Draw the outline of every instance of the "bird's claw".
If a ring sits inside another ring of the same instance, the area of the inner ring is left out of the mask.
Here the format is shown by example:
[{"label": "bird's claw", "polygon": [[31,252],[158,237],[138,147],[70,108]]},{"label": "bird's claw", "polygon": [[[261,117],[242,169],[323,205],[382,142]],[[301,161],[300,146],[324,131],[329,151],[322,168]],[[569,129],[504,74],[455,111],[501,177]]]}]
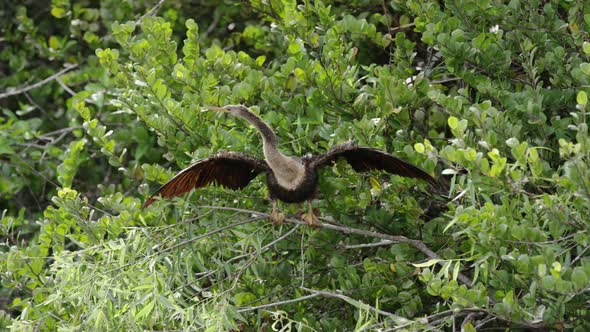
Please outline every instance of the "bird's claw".
[{"label": "bird's claw", "polygon": [[284,213],[276,211],[273,211],[270,215],[270,219],[273,223],[277,225],[281,225],[283,224],[285,220],[285,216]]},{"label": "bird's claw", "polygon": [[311,227],[315,229],[317,229],[321,228],[322,223],[316,215],[315,213],[310,211],[309,213],[304,213],[302,216],[302,220],[303,220]]}]

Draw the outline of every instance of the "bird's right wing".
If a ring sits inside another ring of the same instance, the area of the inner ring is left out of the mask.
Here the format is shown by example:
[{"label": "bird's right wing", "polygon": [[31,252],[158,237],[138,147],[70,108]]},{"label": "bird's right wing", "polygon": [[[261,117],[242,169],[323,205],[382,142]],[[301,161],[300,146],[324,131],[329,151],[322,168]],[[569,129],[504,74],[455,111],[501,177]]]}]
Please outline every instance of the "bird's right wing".
[{"label": "bird's right wing", "polygon": [[177,196],[187,192],[194,188],[199,188],[204,187],[213,182],[231,189],[240,189],[244,187],[259,174],[270,169],[266,162],[262,160],[255,159],[243,154],[230,152],[223,152],[214,156],[199,161],[184,169],[163,185],[143,204],[142,208],[145,208],[154,202],[158,196],[166,198]]},{"label": "bird's right wing", "polygon": [[311,166],[318,168],[332,164],[339,158],[345,158],[356,172],[363,172],[375,170],[378,171],[385,171],[389,173],[411,178],[416,178],[424,180],[435,186],[439,186],[438,182],[431,176],[423,170],[403,160],[392,155],[376,149],[358,146],[350,142],[334,146],[331,150],[326,153],[312,157]]}]

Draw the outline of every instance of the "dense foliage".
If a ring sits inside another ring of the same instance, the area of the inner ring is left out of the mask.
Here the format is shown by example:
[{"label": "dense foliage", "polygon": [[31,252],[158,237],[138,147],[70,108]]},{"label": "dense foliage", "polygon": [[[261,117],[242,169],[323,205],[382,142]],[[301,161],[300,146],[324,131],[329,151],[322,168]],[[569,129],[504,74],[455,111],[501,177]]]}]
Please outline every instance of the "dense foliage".
[{"label": "dense foliage", "polygon": [[[590,330],[590,221],[590,140],[586,116],[590,83],[590,3],[584,1],[412,0],[299,1],[289,0],[213,1],[180,1],[51,0],[51,7],[36,0],[1,6],[0,71],[0,203],[0,328],[18,330],[302,330],[306,331],[460,329],[492,328]],[[221,150],[243,151],[261,158],[261,141],[256,131],[239,119],[200,111],[204,105],[247,104],[277,131],[281,150],[292,155],[323,152],[349,139],[396,154],[449,184],[442,196],[418,181],[381,174],[357,174],[344,161],[323,171],[316,208],[337,226],[316,230],[297,224],[298,206],[282,205],[291,221],[278,227],[264,219],[270,209],[263,176],[239,193],[214,186],[140,210],[146,197],[181,168]]]}]

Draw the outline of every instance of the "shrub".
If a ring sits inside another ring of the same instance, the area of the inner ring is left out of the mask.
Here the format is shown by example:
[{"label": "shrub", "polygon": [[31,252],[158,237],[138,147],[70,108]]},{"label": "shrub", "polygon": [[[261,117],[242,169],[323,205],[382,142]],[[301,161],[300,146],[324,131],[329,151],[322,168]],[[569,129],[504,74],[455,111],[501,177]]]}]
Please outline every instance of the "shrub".
[{"label": "shrub", "polygon": [[[289,1],[206,2],[200,7],[179,1],[160,2],[154,6],[102,0],[96,8],[85,2],[54,1],[48,10],[31,2],[3,12],[7,27],[0,56],[8,72],[0,86],[24,88],[6,91],[0,100],[4,116],[0,120],[0,192],[2,248],[2,314],[0,324],[13,329],[154,330],[345,330],[485,328],[587,330],[590,267],[588,228],[590,141],[585,117],[588,104],[590,5],[583,2],[551,1],[505,2],[484,0],[304,2]],[[319,153],[348,140],[392,152],[448,182],[448,191],[440,196],[418,181],[380,174],[357,174],[344,162],[322,171],[319,198],[314,204],[331,223],[319,231],[297,225],[297,206],[283,205],[291,221],[279,227],[264,220],[270,208],[262,177],[240,192],[212,186],[140,210],[141,204],[156,186],[193,161],[227,149],[261,157],[261,141],[256,131],[241,120],[200,111],[204,105],[247,104],[278,132],[281,150],[292,155]],[[27,85],[61,71],[64,63],[75,64],[56,79],[25,92]]]}]

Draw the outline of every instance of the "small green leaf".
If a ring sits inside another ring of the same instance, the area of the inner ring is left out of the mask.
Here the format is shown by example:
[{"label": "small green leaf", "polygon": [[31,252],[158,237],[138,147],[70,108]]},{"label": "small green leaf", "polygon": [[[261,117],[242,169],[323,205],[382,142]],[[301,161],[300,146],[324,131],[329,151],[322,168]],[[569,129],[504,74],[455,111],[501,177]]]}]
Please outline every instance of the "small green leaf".
[{"label": "small green leaf", "polygon": [[301,45],[299,41],[296,40],[292,42],[289,45],[287,50],[288,54],[295,55],[301,53],[302,50]]},{"label": "small green leaf", "polygon": [[381,191],[381,186],[379,182],[376,178],[372,177],[370,177],[369,180],[372,188],[377,191]]},{"label": "small green leaf", "polygon": [[418,153],[423,154],[425,152],[425,148],[424,144],[420,143],[416,143],[414,146],[414,148]]},{"label": "small green leaf", "polygon": [[462,331],[467,332],[476,332],[476,330],[474,326],[473,326],[471,322],[467,322],[466,324],[462,326]]},{"label": "small green leaf", "polygon": [[148,317],[155,305],[155,301],[150,301],[143,309],[139,311],[135,318],[139,320],[140,319],[144,317]]},{"label": "small green leaf", "polygon": [[546,275],[547,271],[547,266],[544,264],[539,264],[538,266],[538,270],[537,272],[539,277],[544,277]]},{"label": "small green leaf", "polygon": [[54,50],[58,50],[59,48],[59,41],[57,37],[52,35],[49,39],[48,43],[51,49],[52,48]]},{"label": "small green leaf", "polygon": [[257,66],[259,66],[259,67],[263,65],[266,60],[266,56],[262,55],[260,56],[258,56],[255,61]]},{"label": "small green leaf", "polygon": [[576,267],[573,271],[571,276],[571,280],[574,284],[577,289],[580,289],[588,286],[588,277],[582,268],[578,267]]},{"label": "small green leaf", "polygon": [[452,116],[448,118],[448,124],[450,128],[454,130],[455,129],[458,127],[459,123],[459,122],[458,118]]},{"label": "small green leaf", "polygon": [[590,53],[590,43],[588,42],[584,42],[583,45],[583,50],[585,54],[589,55]]},{"label": "small green leaf", "polygon": [[588,101],[588,97],[585,91],[580,91],[577,95],[576,99],[577,103],[581,105],[586,106]]},{"label": "small green leaf", "polygon": [[441,259],[429,259],[428,261],[421,263],[416,264],[412,263],[412,265],[419,268],[423,268],[432,266],[442,261]]},{"label": "small green leaf", "polygon": [[457,280],[460,270],[461,266],[461,262],[459,261],[457,261],[454,267],[453,272],[452,278],[453,280]]},{"label": "small green leaf", "polygon": [[64,8],[60,7],[54,7],[51,9],[51,13],[54,17],[58,18],[62,18],[66,16],[66,11]]},{"label": "small green leaf", "polygon": [[8,140],[2,137],[0,137],[0,155],[5,154],[14,154],[15,151],[12,148],[9,144]]}]

